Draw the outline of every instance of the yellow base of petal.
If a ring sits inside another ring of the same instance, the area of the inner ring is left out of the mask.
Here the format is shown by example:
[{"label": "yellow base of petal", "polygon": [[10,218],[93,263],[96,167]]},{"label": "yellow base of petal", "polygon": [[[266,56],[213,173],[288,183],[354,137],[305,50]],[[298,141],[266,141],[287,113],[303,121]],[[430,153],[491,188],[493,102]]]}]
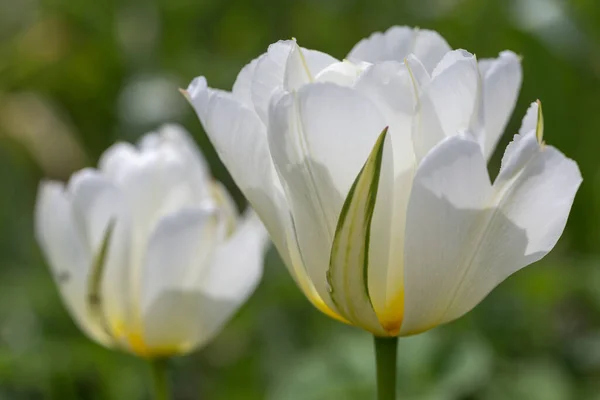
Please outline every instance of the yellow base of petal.
[{"label": "yellow base of petal", "polygon": [[118,322],[113,325],[113,334],[115,341],[122,344],[126,349],[128,351],[139,357],[151,359],[156,358],[166,358],[181,354],[186,346],[183,344],[165,344],[165,345],[149,347],[146,343],[141,329],[129,331],[125,328],[125,324],[121,322]]}]

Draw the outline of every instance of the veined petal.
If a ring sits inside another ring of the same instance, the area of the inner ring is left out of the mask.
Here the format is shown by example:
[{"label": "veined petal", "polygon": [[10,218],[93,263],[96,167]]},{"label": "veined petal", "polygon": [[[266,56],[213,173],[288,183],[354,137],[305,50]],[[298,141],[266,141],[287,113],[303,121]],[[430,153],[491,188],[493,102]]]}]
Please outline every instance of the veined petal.
[{"label": "veined petal", "polygon": [[[491,290],[511,274],[541,258],[553,248],[563,231],[576,192],[581,182],[581,176],[576,164],[554,148],[541,143],[541,111],[536,130],[532,130],[524,136],[518,135],[506,152],[500,173],[490,190],[482,179],[468,191],[463,189],[468,201],[464,204],[452,200],[457,189],[445,188],[436,195],[435,188],[456,180],[451,176],[460,177],[463,182],[477,182],[472,172],[483,167],[485,161],[482,156],[477,162],[479,166],[455,169],[443,166],[431,169],[442,177],[437,183],[426,185],[426,173],[425,160],[422,166],[425,171],[420,178],[419,191],[413,188],[414,204],[422,204],[428,211],[427,215],[440,221],[458,221],[447,224],[452,232],[446,232],[433,221],[426,220],[415,211],[418,207],[409,208],[409,218],[415,220],[407,229],[407,240],[411,240],[411,246],[407,246],[407,273],[412,273],[413,277],[406,276],[406,317],[402,334],[415,333],[458,318],[478,304]],[[436,276],[427,287],[419,285],[421,278],[414,272],[428,270],[430,276]],[[417,293],[436,293],[435,299],[428,306]],[[443,149],[443,143],[432,151],[432,157]],[[453,271],[453,278],[444,279],[446,271]],[[485,192],[490,194],[481,201]],[[435,231],[443,232],[436,236]],[[419,240],[426,244],[419,245]]]},{"label": "veined petal", "polygon": [[489,60],[480,60],[479,67],[483,81],[483,92],[485,127],[485,136],[484,149],[486,158],[489,159],[495,150],[498,141],[503,133],[506,126],[514,109],[522,81],[522,70],[519,57],[515,53],[508,51],[503,51],[497,59]]},{"label": "veined petal", "polygon": [[289,86],[289,90],[299,88],[303,83],[308,83],[319,71],[337,60],[327,54],[298,47],[294,39],[286,41],[280,41],[269,46],[267,53],[260,57],[255,68],[251,87],[252,99],[256,113],[265,124],[268,122],[268,110],[272,95],[280,88],[284,88],[284,83]]},{"label": "veined petal", "polygon": [[171,147],[178,153],[180,158],[187,164],[186,169],[189,175],[189,183],[195,192],[197,199],[207,195],[207,182],[211,179],[209,166],[192,138],[189,134],[181,125],[171,123],[162,125],[156,132],[151,132],[143,136],[139,143],[140,151],[160,151],[160,147]]},{"label": "veined petal", "polygon": [[[154,356],[188,351],[197,336],[202,323],[196,318],[201,307],[199,302],[193,309],[187,302],[190,296],[197,298],[202,296],[194,296],[200,283],[207,274],[216,247],[223,238],[224,232],[219,232],[218,216],[214,208],[187,208],[161,219],[149,241],[141,278],[143,290],[141,301],[143,321],[136,329],[131,330],[127,340],[132,351],[140,355]],[[177,298],[186,299],[180,304],[173,300]]]},{"label": "veined petal", "polygon": [[236,232],[225,242],[217,248],[207,274],[199,284],[199,291],[210,301],[200,304],[201,329],[195,340],[194,347],[201,346],[217,334],[252,293],[260,281],[263,269],[263,257],[269,242],[267,232],[257,215],[251,210],[247,210]]},{"label": "veined petal", "polygon": [[331,309],[335,309],[328,292],[325,278],[336,224],[345,197],[385,124],[384,120],[373,103],[353,89],[326,83],[305,85],[298,92],[285,95],[272,107],[269,128],[269,143],[272,155],[290,204],[301,256],[306,266],[309,275],[318,293]]},{"label": "veined petal", "polygon": [[384,61],[395,61],[402,62],[410,53],[414,54],[423,64],[430,73],[439,61],[451,48],[447,43],[437,32],[428,30],[414,29],[403,26],[395,26],[390,28],[384,33],[377,32],[357,43],[347,56],[348,59],[354,62],[363,61],[374,63],[378,63]]},{"label": "veined petal", "polygon": [[[353,184],[343,205],[337,224],[331,251],[330,261],[327,277],[331,292],[331,297],[341,315],[355,325],[379,335],[384,335],[388,333],[380,323],[370,297],[370,292],[386,289],[374,287],[372,291],[369,283],[370,267],[369,255],[371,235],[371,226],[380,184],[385,189],[389,190],[393,183],[393,173],[384,174],[388,179],[380,183],[382,168],[393,172],[392,156],[389,139],[385,147],[388,128],[384,128],[370,155]],[[387,146],[388,154],[384,156],[384,151]],[[388,163],[384,164],[384,157]]]},{"label": "veined petal", "polygon": [[36,238],[46,257],[64,303],[78,326],[93,339],[106,346],[112,346],[112,339],[104,330],[90,319],[86,305],[87,301],[87,279],[92,263],[92,259],[86,244],[82,241],[83,236],[74,219],[70,202],[62,184],[57,182],[46,181],[41,183],[39,187],[35,213]]},{"label": "veined petal", "polygon": [[475,56],[463,50],[456,50],[446,54],[437,66],[433,72],[431,83],[426,93],[433,103],[446,136],[450,136],[466,130],[470,130],[475,122],[475,118],[480,112],[479,108],[481,99],[481,90],[480,79]]},{"label": "veined petal", "polygon": [[290,44],[290,49],[285,68],[283,83],[283,89],[287,91],[297,90],[304,85],[315,81],[315,77],[322,70],[330,65],[338,62],[336,59],[324,53],[313,50],[304,49],[299,47],[294,39]]},{"label": "veined petal", "polygon": [[187,94],[219,156],[233,178],[265,225],[278,251],[292,275],[311,302],[323,312],[331,314],[308,277],[302,260],[300,256],[291,218],[290,211],[272,161],[264,125],[255,112],[227,95],[207,88],[205,78],[196,78],[192,83]]},{"label": "veined petal", "polygon": [[70,179],[67,189],[71,197],[74,221],[83,237],[90,257],[90,263],[94,262],[101,249],[106,238],[107,230],[111,227],[111,239],[104,260],[101,288],[104,316],[114,336],[119,329],[119,325],[131,320],[136,312],[131,306],[129,297],[133,282],[131,263],[133,253],[131,237],[131,217],[121,193],[111,182],[94,169],[84,169],[74,174]]},{"label": "veined petal", "polygon": [[440,323],[468,266],[469,254],[475,251],[479,233],[478,222],[484,221],[489,212],[485,208],[486,201],[490,198],[492,191],[485,160],[477,143],[454,135],[437,144],[423,160],[416,173],[409,203],[405,238],[404,275],[404,318],[401,330],[402,335],[417,333],[431,328]]},{"label": "veined petal", "polygon": [[258,57],[242,68],[242,69],[238,74],[232,88],[232,93],[234,97],[241,103],[248,107],[253,108],[252,95],[252,80],[260,57]]},{"label": "veined petal", "polygon": [[356,64],[346,60],[342,62],[337,62],[330,65],[319,72],[315,77],[315,81],[320,82],[329,82],[344,86],[352,86],[357,80],[364,70],[368,68],[370,64],[363,62]]}]

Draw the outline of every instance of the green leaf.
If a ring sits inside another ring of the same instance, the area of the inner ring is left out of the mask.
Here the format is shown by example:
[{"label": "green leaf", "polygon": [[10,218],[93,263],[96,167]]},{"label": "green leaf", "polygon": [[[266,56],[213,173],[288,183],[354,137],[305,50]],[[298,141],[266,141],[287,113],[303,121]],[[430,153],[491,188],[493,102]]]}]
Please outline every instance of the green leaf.
[{"label": "green leaf", "polygon": [[331,252],[329,268],[327,274],[332,299],[341,315],[352,323],[376,334],[385,335],[371,302],[368,289],[368,267],[371,224],[376,202],[384,151],[384,145],[388,130],[387,126],[380,135],[366,162],[354,182],[343,205],[338,221]]}]

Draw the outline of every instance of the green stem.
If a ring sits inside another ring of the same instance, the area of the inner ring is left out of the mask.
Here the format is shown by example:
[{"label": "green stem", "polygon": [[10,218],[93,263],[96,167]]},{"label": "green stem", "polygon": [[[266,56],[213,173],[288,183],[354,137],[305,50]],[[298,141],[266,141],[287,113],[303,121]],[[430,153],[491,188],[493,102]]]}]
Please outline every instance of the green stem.
[{"label": "green stem", "polygon": [[167,359],[161,358],[149,360],[152,373],[152,377],[154,382],[154,396],[155,400],[169,400],[170,398],[167,371]]},{"label": "green stem", "polygon": [[374,339],[376,358],[377,378],[377,400],[396,400],[396,370],[397,348],[398,337],[379,337],[375,336]]}]

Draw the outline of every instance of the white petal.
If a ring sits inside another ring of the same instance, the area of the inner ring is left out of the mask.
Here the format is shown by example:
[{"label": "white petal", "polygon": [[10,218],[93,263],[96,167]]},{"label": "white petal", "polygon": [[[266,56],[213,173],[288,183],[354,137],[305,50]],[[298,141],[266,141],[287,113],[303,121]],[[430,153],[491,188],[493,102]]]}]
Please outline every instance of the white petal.
[{"label": "white petal", "polygon": [[478,222],[484,220],[487,213],[484,206],[492,191],[486,167],[486,163],[476,142],[455,136],[447,139],[439,144],[425,157],[417,170],[409,203],[406,229],[404,283],[404,318],[401,334],[411,334],[426,330],[440,323],[467,268],[470,254],[476,250],[477,231]]},{"label": "white petal", "polygon": [[88,275],[92,264],[92,257],[74,220],[70,202],[65,193],[63,185],[57,182],[42,182],[39,187],[35,213],[36,237],[46,257],[64,303],[79,327],[88,335],[95,340],[107,346],[112,344],[111,338],[88,317],[87,302]]},{"label": "white petal", "polygon": [[320,82],[328,82],[335,83],[342,86],[349,86],[353,85],[361,74],[370,64],[365,63],[355,64],[349,61],[345,60],[346,61],[333,63],[326,68],[320,71],[315,77],[315,81]]},{"label": "white petal", "polygon": [[385,121],[373,103],[353,89],[330,84],[311,84],[303,87],[296,93],[290,93],[273,105],[269,131],[269,143],[273,158],[291,206],[301,254],[315,288],[331,309],[335,309],[329,297],[325,276],[336,223],[343,202],[356,176],[364,163],[378,136],[385,126]]},{"label": "white petal", "polygon": [[170,123],[162,125],[156,132],[151,132],[143,136],[140,140],[139,146],[142,151],[147,150],[154,151],[166,146],[172,147],[181,153],[182,157],[185,157],[186,161],[190,163],[190,169],[193,169],[198,179],[205,179],[209,177],[209,167],[203,155],[199,150],[195,142],[188,132],[179,124]]},{"label": "white petal", "polygon": [[[294,40],[280,41],[269,46],[267,53],[259,58],[254,72],[251,91],[253,104],[256,112],[266,125],[268,118],[267,114],[272,95],[280,88],[285,87],[284,82],[292,88],[297,88],[304,82],[308,83],[319,71],[337,60],[327,54],[312,50],[301,48],[301,54],[297,50],[290,56],[292,49],[300,49]],[[288,68],[288,61],[292,64]]]},{"label": "white petal", "polygon": [[202,304],[201,315],[205,318],[202,322],[202,332],[196,339],[195,346],[200,346],[209,340],[220,331],[223,326],[254,291],[259,282],[262,275],[265,252],[269,241],[267,233],[259,218],[249,209],[244,216],[238,229],[229,240],[218,247],[209,270],[200,285],[200,290],[210,301]]},{"label": "white petal", "polygon": [[[145,247],[149,236],[160,218],[186,206],[190,206],[199,202],[205,197],[207,188],[203,185],[201,180],[192,180],[189,174],[192,169],[181,152],[167,146],[163,146],[153,151],[145,151],[137,154],[128,161],[120,170],[114,181],[122,193],[127,206],[131,210],[134,226],[134,241],[136,250]],[[140,255],[137,251],[134,255],[134,264],[139,265]]]},{"label": "white petal", "polygon": [[186,299],[190,297],[197,297],[198,287],[207,273],[216,247],[222,239],[223,233],[218,231],[218,219],[214,209],[188,208],[161,219],[149,242],[142,275],[143,283],[142,303],[143,321],[143,331],[141,336],[145,345],[150,353],[160,352],[160,348],[187,351],[188,344],[195,340],[202,323],[197,318],[202,305],[198,302],[194,308],[185,302],[178,304],[173,299]]},{"label": "white petal", "polygon": [[428,86],[424,88],[420,101],[420,115],[421,129],[414,132],[414,140],[417,159],[421,159],[433,146],[441,140],[439,129],[435,121],[438,120],[444,136],[450,136],[470,132],[475,136],[479,124],[481,115],[479,108],[481,103],[480,84],[479,74],[475,57],[464,50],[456,50],[446,54],[434,70],[431,81]]},{"label": "white petal", "polygon": [[337,63],[336,59],[324,53],[312,50],[303,49],[299,47],[295,41],[291,41],[289,54],[286,63],[282,88],[287,91],[297,90],[302,86],[315,80],[315,76],[330,64]]},{"label": "white petal", "polygon": [[[555,245],[563,232],[577,190],[582,180],[577,164],[552,147],[543,145],[537,147],[518,175],[510,181],[495,180],[494,189],[496,194],[494,211],[487,228],[481,236],[479,248],[472,258],[471,265],[444,318],[444,322],[456,319],[472,309],[476,305],[496,286],[513,273],[545,256]],[[520,141],[521,146],[528,147],[527,143],[535,140],[535,132],[531,131],[528,135],[533,138]]]},{"label": "white petal", "polygon": [[522,122],[519,132],[520,135],[524,135],[531,131],[536,129],[536,126],[538,122],[539,105],[537,101],[530,104],[530,105]]},{"label": "white petal", "polygon": [[289,208],[287,204],[272,161],[264,125],[253,111],[226,95],[207,88],[204,78],[198,78],[193,81],[188,93],[193,106],[200,117],[204,127],[220,158],[233,178],[265,225],[278,251],[292,275],[313,304],[326,313],[329,313],[307,276],[297,247],[297,243],[292,225]]},{"label": "white petal", "polygon": [[[386,248],[370,250],[370,257],[382,257],[372,261],[369,270],[369,283],[373,285],[371,292],[371,299],[380,319],[388,326],[398,325],[401,316],[398,311],[403,285],[403,256],[406,213],[416,163],[412,140],[412,131],[415,120],[415,111],[418,105],[419,85],[415,80],[423,81],[428,79],[428,75],[418,61],[402,63],[390,61],[372,65],[360,77],[356,83],[355,88],[368,96],[385,116],[389,127],[389,134],[393,149],[394,171],[393,196],[379,196],[378,203],[373,222],[373,236],[382,231],[383,235],[371,241],[373,246],[381,246]],[[391,202],[391,208],[382,205],[386,201]],[[375,228],[380,224],[388,229]]]},{"label": "white petal", "polygon": [[444,54],[451,50],[448,44],[437,32],[426,30],[414,29],[403,26],[395,26],[390,28],[384,33],[377,32],[373,34],[368,38],[362,40],[354,46],[347,58],[353,62],[364,61],[375,63],[386,61],[395,61],[402,62],[409,54],[413,53],[425,66],[428,71],[431,72]]},{"label": "white petal", "polygon": [[485,154],[487,159],[490,158],[510,118],[515,106],[522,80],[522,71],[520,61],[518,56],[512,52],[508,51],[503,51],[497,59],[484,64],[483,71],[480,62],[480,69],[483,80],[483,85],[485,125]]},{"label": "white petal", "polygon": [[249,107],[253,107],[252,98],[252,80],[254,76],[254,73],[260,57],[258,57],[243,67],[237,76],[232,88],[232,93],[235,98],[243,104]]},{"label": "white petal", "polygon": [[[473,177],[474,171],[485,170],[485,161],[481,155],[476,156],[478,165],[463,163],[461,168],[451,168],[443,164],[433,168],[430,174],[418,172],[410,208],[407,238],[411,245],[407,244],[406,313],[402,329],[404,334],[414,333],[457,318],[472,309],[497,285],[514,272],[540,259],[551,250],[562,233],[576,192],[582,180],[577,165],[553,148],[537,143],[536,132],[532,130],[514,144],[514,148],[506,154],[512,160],[506,160],[490,194],[482,201],[489,185],[484,179]],[[427,184],[427,175],[436,176],[440,178]],[[423,293],[429,293],[429,304],[423,301]],[[428,210],[426,214],[415,211],[421,207]],[[419,283],[429,275],[429,284]],[[432,157],[437,152],[442,159],[442,151],[433,150]],[[460,189],[460,182],[470,187]],[[466,148],[462,150],[463,158],[467,155]],[[455,154],[451,158],[456,160],[461,158]],[[455,201],[463,196],[465,201]],[[444,142],[436,150],[443,148]]]},{"label": "white petal", "polygon": [[89,253],[94,260],[98,255],[110,224],[114,224],[113,230],[108,248],[101,285],[101,300],[107,324],[115,331],[128,322],[135,311],[131,307],[130,291],[134,277],[132,275],[131,255],[134,251],[131,240],[131,218],[122,195],[115,186],[97,171],[90,169],[84,169],[74,174],[69,181],[68,191],[72,199],[74,220],[83,236]]}]

